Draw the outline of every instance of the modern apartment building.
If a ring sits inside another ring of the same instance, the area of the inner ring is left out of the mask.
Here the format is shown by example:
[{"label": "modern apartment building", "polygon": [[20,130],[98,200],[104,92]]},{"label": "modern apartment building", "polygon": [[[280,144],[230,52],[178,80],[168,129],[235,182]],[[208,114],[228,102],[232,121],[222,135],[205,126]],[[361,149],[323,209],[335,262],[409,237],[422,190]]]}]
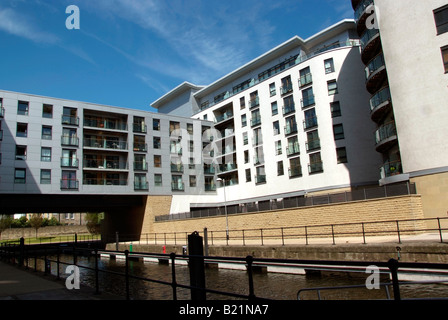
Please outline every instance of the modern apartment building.
[{"label": "modern apartment building", "polygon": [[446,138],[448,134],[447,88],[448,82],[448,2],[444,0],[417,1],[359,0],[352,0],[357,26],[357,31],[361,39],[361,58],[366,67],[366,88],[370,95],[371,118],[376,125],[376,150],[383,156],[380,183],[385,185],[403,181],[415,182],[422,199],[425,215],[430,216],[445,215],[448,207],[448,144]]},{"label": "modern apartment building", "polygon": [[[179,212],[222,205],[224,201],[228,204],[239,205],[249,202],[276,200],[280,198],[301,197],[311,193],[323,192],[327,193],[378,183],[381,158],[374,148],[374,123],[370,121],[368,109],[370,96],[365,89],[364,69],[360,57],[359,40],[354,20],[345,20],[305,40],[295,37],[268,52],[206,87],[199,87],[184,83],[152,104],[161,114],[189,116],[196,119],[213,121],[215,131],[213,139],[215,149],[211,151],[220,187],[224,182],[227,188],[219,188],[216,196],[198,197],[185,194],[173,198],[172,208]],[[177,101],[177,108],[172,105]]]},{"label": "modern apartment building", "polygon": [[212,126],[207,122],[193,119],[134,110],[4,91],[0,91],[0,157],[0,194],[112,194],[122,195],[140,193],[150,193],[156,195],[183,192],[194,194],[203,193],[205,188],[203,167],[192,162],[180,163],[177,159],[190,149],[197,148],[200,153],[200,143],[187,145],[183,145],[179,139],[169,138],[175,129],[185,130],[185,134],[200,140],[203,125]]}]

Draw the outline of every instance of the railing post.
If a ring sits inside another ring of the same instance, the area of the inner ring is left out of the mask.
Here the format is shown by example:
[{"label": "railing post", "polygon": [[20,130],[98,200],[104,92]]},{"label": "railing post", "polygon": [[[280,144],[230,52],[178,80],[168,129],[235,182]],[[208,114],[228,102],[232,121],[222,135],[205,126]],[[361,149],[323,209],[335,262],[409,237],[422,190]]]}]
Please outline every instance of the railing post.
[{"label": "railing post", "polygon": [[263,229],[260,229],[261,235],[261,245],[263,246],[264,245],[263,238]]},{"label": "railing post", "polygon": [[308,245],[308,237],[307,226],[305,226],[305,231],[306,245]]},{"label": "railing post", "polygon": [[443,243],[442,231],[441,226],[440,219],[438,216],[437,220],[438,222],[438,226],[440,238],[440,242]]},{"label": "railing post", "polygon": [[129,263],[128,259],[129,251],[127,250],[125,250],[125,278],[126,296],[126,300],[130,300],[129,283]]},{"label": "railing post", "polygon": [[99,275],[98,258],[98,250],[99,249],[95,248],[95,290],[95,294],[99,294]]},{"label": "railing post", "polygon": [[171,253],[170,255],[172,268],[172,284],[173,296],[173,300],[177,300],[177,284],[176,279],[175,262],[175,253]]},{"label": "railing post", "polygon": [[57,253],[57,280],[60,280],[60,249],[58,246]]},{"label": "railing post", "polygon": [[117,230],[115,239],[116,245],[116,251],[120,250],[119,249],[119,234]]},{"label": "railing post", "polygon": [[364,223],[362,223],[362,230],[363,240],[363,244],[366,244],[365,233]]},{"label": "railing post", "polygon": [[400,221],[396,220],[397,231],[398,237],[398,243],[401,244],[402,242],[401,243],[401,238],[399,226],[399,222]]},{"label": "railing post", "polygon": [[242,237],[243,239],[242,238],[243,242],[243,246],[245,246],[245,231],[243,228],[242,233]]},{"label": "railing post", "polygon": [[18,263],[21,268],[23,266],[24,258],[24,252],[25,248],[24,243],[24,238],[22,237],[21,236],[20,241],[19,255],[19,259]]},{"label": "railing post", "polygon": [[203,250],[203,245],[202,238],[197,231],[188,236],[189,265],[190,275],[190,286],[194,288],[191,289],[191,299],[199,301],[206,301],[205,282],[205,272]]},{"label": "railing post", "polygon": [[394,259],[390,259],[388,262],[388,266],[390,270],[392,278],[393,287],[394,297],[395,300],[401,300],[399,285],[398,276],[398,261]]},{"label": "railing post", "polygon": [[335,245],[335,238],[334,229],[334,225],[331,225],[332,233],[332,237],[333,245]]},{"label": "railing post", "polygon": [[247,268],[249,284],[249,300],[254,300],[255,298],[254,288],[253,279],[253,269],[252,271],[253,257],[251,256],[247,256],[246,259],[247,264]]},{"label": "railing post", "polygon": [[282,246],[284,246],[285,245],[284,240],[284,231],[282,226],[281,230],[282,240]]}]

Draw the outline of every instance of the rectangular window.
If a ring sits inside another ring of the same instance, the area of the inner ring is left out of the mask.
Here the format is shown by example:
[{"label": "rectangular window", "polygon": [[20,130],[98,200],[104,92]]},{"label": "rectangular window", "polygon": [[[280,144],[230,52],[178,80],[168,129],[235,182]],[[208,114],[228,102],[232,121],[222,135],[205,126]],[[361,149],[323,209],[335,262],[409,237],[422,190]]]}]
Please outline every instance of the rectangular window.
[{"label": "rectangular window", "polygon": [[275,154],[277,155],[281,155],[282,153],[282,145],[281,140],[277,140],[279,141],[275,141]]},{"label": "rectangular window", "polygon": [[16,168],[15,170],[14,181],[15,184],[25,184],[26,182],[26,169],[19,168],[21,169]]},{"label": "rectangular window", "polygon": [[276,90],[275,83],[271,83],[269,86],[270,94],[271,97],[275,95],[276,95]]},{"label": "rectangular window", "polygon": [[282,85],[281,90],[281,94],[286,94],[293,91],[292,83],[291,80],[291,76],[288,76],[282,79],[281,78]]},{"label": "rectangular window", "polygon": [[196,187],[196,176],[194,175],[190,175],[189,177],[189,181],[190,187]]},{"label": "rectangular window", "polygon": [[284,175],[284,170],[283,161],[278,161],[277,164],[277,175],[280,176]]},{"label": "rectangular window", "polygon": [[243,144],[246,145],[248,144],[248,134],[249,133],[245,132],[243,134]]},{"label": "rectangular window", "polygon": [[442,59],[444,64],[445,73],[448,73],[448,46],[441,48],[442,55]]},{"label": "rectangular window", "polygon": [[17,129],[16,136],[19,137],[27,137],[27,132],[28,124],[24,123],[17,123]]},{"label": "rectangular window", "polygon": [[246,178],[246,182],[250,182],[251,180],[251,169],[246,169],[245,172]]},{"label": "rectangular window", "polygon": [[194,131],[193,130],[193,124],[187,124],[187,132],[191,135],[193,135]]},{"label": "rectangular window", "polygon": [[272,102],[274,103],[271,103],[272,116],[277,115],[278,113],[278,107],[277,102]]},{"label": "rectangular window", "polygon": [[249,152],[250,151],[246,150],[244,152],[244,163],[248,163],[249,161]]},{"label": "rectangular window", "polygon": [[311,174],[316,173],[323,172],[323,165],[320,152],[312,154],[309,155],[310,162],[309,165],[309,173]]},{"label": "rectangular window", "polygon": [[439,35],[448,32],[448,6],[444,6],[444,7],[434,10],[434,17],[436,25],[437,33]]},{"label": "rectangular window", "polygon": [[16,152],[15,159],[18,160],[26,160],[27,156],[27,146],[23,146],[17,145],[16,148]]},{"label": "rectangular window", "polygon": [[337,162],[338,164],[342,163],[346,163],[348,162],[347,157],[346,149],[345,147],[341,147],[336,149],[337,157]]},{"label": "rectangular window", "polygon": [[335,71],[334,67],[334,63],[333,58],[329,58],[331,59],[328,59],[324,61],[325,73],[327,74],[331,73]]},{"label": "rectangular window", "polygon": [[274,123],[273,121],[273,133],[274,135],[278,135],[280,132],[279,125],[279,121],[275,121]]},{"label": "rectangular window", "polygon": [[42,137],[40,137],[44,140],[51,140],[52,138],[52,127],[50,126],[42,126]]},{"label": "rectangular window", "polygon": [[48,104],[43,104],[43,110],[42,117],[45,118],[52,118],[53,116],[53,106]]},{"label": "rectangular window", "polygon": [[335,140],[345,139],[344,138],[344,134],[343,125],[341,124],[337,124],[333,126],[334,136]]},{"label": "rectangular window", "polygon": [[341,116],[341,112],[340,103],[341,102],[338,101],[330,103],[330,106],[332,117],[333,118]]},{"label": "rectangular window", "polygon": [[310,67],[307,67],[301,70],[300,71],[300,77],[299,81],[300,87],[302,87],[304,86],[312,83],[312,75],[310,69]]},{"label": "rectangular window", "polygon": [[153,119],[153,130],[158,131],[160,130],[160,120],[158,119]]},{"label": "rectangular window", "polygon": [[51,184],[51,170],[42,169],[41,172],[40,179],[40,183],[43,184]]},{"label": "rectangular window", "polygon": [[312,88],[308,88],[302,91],[302,108],[306,108],[307,107],[315,104],[315,100],[313,90]]},{"label": "rectangular window", "polygon": [[245,99],[246,98],[242,97],[240,99],[240,109],[244,109],[245,107]]},{"label": "rectangular window", "polygon": [[160,174],[155,174],[154,177],[154,185],[157,186],[162,186],[162,175]]},{"label": "rectangular window", "polygon": [[244,114],[241,116],[241,120],[242,126],[243,127],[247,126],[247,118],[246,114]]},{"label": "rectangular window", "polygon": [[312,108],[304,112],[305,119],[304,122],[304,128],[305,130],[313,128],[317,126],[318,125],[317,121],[317,117],[315,112],[315,108]]},{"label": "rectangular window", "polygon": [[51,162],[51,148],[46,147],[42,147],[41,150],[41,161],[44,162]]},{"label": "rectangular window", "polygon": [[162,166],[162,162],[161,157],[160,155],[154,155],[154,167],[160,168]]},{"label": "rectangular window", "polygon": [[290,159],[289,178],[298,177],[302,176],[302,169],[300,159],[300,157],[296,157],[298,158],[294,158]]},{"label": "rectangular window", "polygon": [[28,115],[29,111],[29,102],[23,101],[19,101],[18,104],[18,109],[17,114],[20,115]]},{"label": "rectangular window", "polygon": [[153,148],[156,149],[160,149],[161,147],[161,138],[159,137],[153,137]]},{"label": "rectangular window", "polygon": [[328,81],[327,86],[328,84],[328,94],[330,95],[334,95],[338,93],[338,88],[336,80],[331,80],[333,81]]}]

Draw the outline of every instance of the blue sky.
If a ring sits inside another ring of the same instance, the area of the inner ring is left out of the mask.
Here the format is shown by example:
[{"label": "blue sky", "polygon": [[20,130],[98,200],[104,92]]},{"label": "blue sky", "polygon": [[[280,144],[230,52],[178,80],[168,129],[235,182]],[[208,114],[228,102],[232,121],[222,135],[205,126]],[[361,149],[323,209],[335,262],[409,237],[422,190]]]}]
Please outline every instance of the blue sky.
[{"label": "blue sky", "polygon": [[[149,105],[165,93],[185,81],[200,85],[207,85],[296,35],[305,39],[343,19],[353,19],[351,0],[138,0],[0,0],[0,89],[115,106],[153,111]],[[80,29],[68,30],[65,23],[69,15],[65,12],[68,5],[77,5],[80,11]]]}]

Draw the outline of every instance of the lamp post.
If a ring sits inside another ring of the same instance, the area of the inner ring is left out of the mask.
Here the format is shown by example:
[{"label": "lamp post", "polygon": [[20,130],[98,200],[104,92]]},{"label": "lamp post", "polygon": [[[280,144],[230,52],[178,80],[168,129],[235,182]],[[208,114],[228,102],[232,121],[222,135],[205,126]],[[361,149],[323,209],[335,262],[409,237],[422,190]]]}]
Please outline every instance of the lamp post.
[{"label": "lamp post", "polygon": [[217,178],[217,181],[221,182],[223,186],[224,192],[224,204],[225,208],[226,226],[226,236],[227,242],[229,239],[229,229],[228,220],[227,203],[226,199],[225,184],[225,179],[219,178]]}]

